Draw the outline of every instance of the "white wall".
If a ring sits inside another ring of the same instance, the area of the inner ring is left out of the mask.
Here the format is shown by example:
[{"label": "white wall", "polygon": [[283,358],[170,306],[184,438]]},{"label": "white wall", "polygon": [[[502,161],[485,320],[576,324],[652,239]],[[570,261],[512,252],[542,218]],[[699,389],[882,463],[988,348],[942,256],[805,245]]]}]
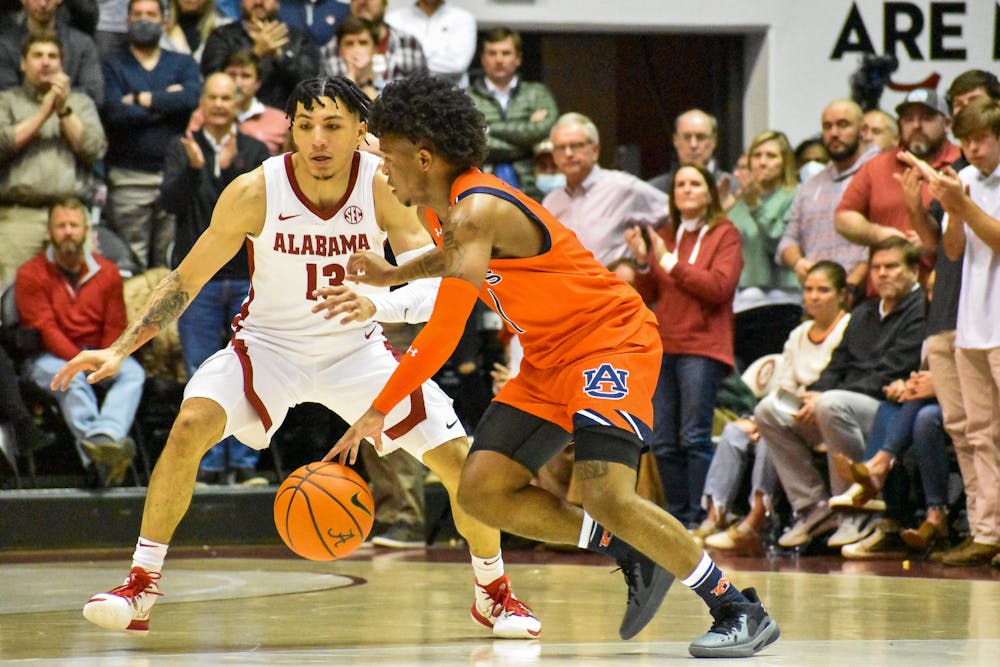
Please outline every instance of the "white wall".
[{"label": "white wall", "polygon": [[[968,0],[961,2],[845,0],[448,0],[471,11],[483,26],[505,24],[520,30],[568,31],[765,33],[763,58],[758,49],[748,49],[748,58],[756,58],[748,67],[750,85],[767,89],[744,91],[746,125],[745,138],[764,128],[749,126],[766,120],[769,126],[786,131],[793,143],[817,131],[819,114],[828,100],[851,95],[848,80],[858,65],[860,54],[852,52],[837,60],[830,58],[852,6],[856,5],[876,51],[884,53],[884,17],[887,7],[917,11],[924,28],[915,36],[919,57],[912,57],[901,44],[895,47],[901,65],[892,78],[895,83],[917,82],[936,72],[942,77],[937,89],[943,92],[957,74],[974,67],[994,71],[1000,70],[993,54],[997,38],[993,31],[1000,4],[994,0]],[[942,12],[942,23],[958,34],[949,36],[937,33],[937,44],[948,50],[966,49],[965,58],[931,58],[931,14],[948,9],[960,9],[956,13]],[[891,111],[904,94],[886,90],[881,101],[881,107]],[[900,14],[895,25],[904,32],[909,26],[909,16]],[[409,4],[410,0],[390,0],[389,10]]]}]

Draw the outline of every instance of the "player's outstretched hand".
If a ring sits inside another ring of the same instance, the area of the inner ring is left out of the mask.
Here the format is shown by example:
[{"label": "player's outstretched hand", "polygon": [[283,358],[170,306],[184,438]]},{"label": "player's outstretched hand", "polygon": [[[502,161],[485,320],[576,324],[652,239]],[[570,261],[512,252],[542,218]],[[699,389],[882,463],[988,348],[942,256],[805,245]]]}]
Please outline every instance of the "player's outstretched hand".
[{"label": "player's outstretched hand", "polygon": [[325,310],[324,319],[330,319],[338,315],[345,315],[340,319],[340,324],[347,324],[353,321],[364,321],[370,319],[374,316],[376,309],[371,300],[366,297],[359,295],[348,287],[341,285],[320,287],[312,294],[322,300],[312,308],[312,312],[317,313]]},{"label": "player's outstretched hand", "polygon": [[358,283],[364,283],[377,286],[392,286],[391,273],[396,269],[382,255],[368,251],[361,251],[353,254],[348,261],[346,279]]},{"label": "player's outstretched hand", "polygon": [[87,377],[88,383],[95,384],[106,378],[113,376],[118,370],[124,357],[109,348],[98,350],[85,350],[80,352],[57,372],[50,385],[51,389],[65,391],[76,374],[82,371],[92,371]]},{"label": "player's outstretched hand", "polygon": [[381,438],[383,430],[385,415],[371,406],[366,412],[338,441],[322,460],[329,461],[340,455],[339,462],[344,465],[356,463],[359,448],[362,440],[367,439],[374,443],[376,451],[382,452],[382,442]]}]

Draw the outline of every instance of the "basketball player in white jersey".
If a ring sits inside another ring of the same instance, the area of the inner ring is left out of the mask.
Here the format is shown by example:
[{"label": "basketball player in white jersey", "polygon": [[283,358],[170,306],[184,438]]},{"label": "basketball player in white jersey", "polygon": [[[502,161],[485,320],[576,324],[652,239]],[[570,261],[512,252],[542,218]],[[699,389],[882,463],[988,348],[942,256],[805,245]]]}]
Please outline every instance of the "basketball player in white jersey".
[{"label": "basketball player in white jersey", "polygon": [[[401,205],[388,186],[377,157],[357,150],[365,136],[368,99],[349,79],[320,77],[299,83],[287,105],[296,152],[269,158],[261,167],[236,179],[220,196],[211,223],[179,266],[157,286],[135,324],[107,349],[81,352],[56,375],[52,388],[65,388],[75,373],[88,370],[91,384],[115,373],[123,359],[177,317],[218,269],[246,242],[250,261],[251,290],[234,322],[232,343],[205,361],[189,381],[180,411],[151,477],[131,571],[123,585],[94,596],[84,607],[85,618],[104,628],[146,633],[168,543],[189,505],[200,459],[212,445],[231,434],[255,449],[265,448],[291,406],[308,401],[324,404],[351,423],[360,417],[397,366],[375,321],[424,321],[429,316],[437,285],[417,282],[390,294],[386,289],[359,286],[356,300],[369,317],[334,317],[319,289],[339,286],[346,274],[347,259],[357,250],[380,249],[386,238],[402,262],[434,247],[413,209]],[[457,527],[469,543],[476,582],[472,617],[499,637],[530,638],[540,634],[540,621],[514,596],[503,570],[499,532],[465,514],[454,499],[469,443],[447,396],[432,382],[426,383],[386,417],[382,454],[401,447],[437,473],[448,490]]]}]

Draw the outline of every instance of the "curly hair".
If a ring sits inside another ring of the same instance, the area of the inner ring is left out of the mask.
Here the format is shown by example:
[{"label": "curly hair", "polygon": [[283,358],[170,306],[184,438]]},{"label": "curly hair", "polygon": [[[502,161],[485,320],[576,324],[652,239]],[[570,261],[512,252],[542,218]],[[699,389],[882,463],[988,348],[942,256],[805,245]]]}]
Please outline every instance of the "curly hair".
[{"label": "curly hair", "polygon": [[483,116],[466,93],[446,80],[428,75],[419,75],[393,81],[387,85],[371,107],[369,115],[369,131],[380,137],[386,134],[402,136],[415,144],[429,144],[430,148],[459,170],[480,164],[486,158],[486,124]]},{"label": "curly hair", "polygon": [[321,75],[316,77],[300,81],[290,95],[286,103],[285,112],[290,121],[294,122],[295,114],[299,103],[308,111],[312,111],[315,104],[323,105],[319,98],[326,97],[332,100],[340,99],[350,112],[357,114],[361,121],[365,121],[369,113],[370,101],[367,95],[351,80],[342,76],[330,77]]}]

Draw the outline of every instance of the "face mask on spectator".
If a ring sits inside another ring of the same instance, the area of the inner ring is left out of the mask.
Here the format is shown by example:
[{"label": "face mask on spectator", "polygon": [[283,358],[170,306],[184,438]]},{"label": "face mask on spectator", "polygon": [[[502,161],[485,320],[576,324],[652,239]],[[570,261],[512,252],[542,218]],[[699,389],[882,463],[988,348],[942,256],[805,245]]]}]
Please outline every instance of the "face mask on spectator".
[{"label": "face mask on spectator", "polygon": [[561,187],[565,187],[566,183],[566,178],[565,174],[559,173],[541,174],[536,175],[536,186],[543,194],[547,194]]},{"label": "face mask on spectator", "polygon": [[162,24],[146,20],[138,20],[128,24],[127,31],[128,38],[130,43],[143,48],[148,48],[157,44],[162,36],[163,30]]}]

